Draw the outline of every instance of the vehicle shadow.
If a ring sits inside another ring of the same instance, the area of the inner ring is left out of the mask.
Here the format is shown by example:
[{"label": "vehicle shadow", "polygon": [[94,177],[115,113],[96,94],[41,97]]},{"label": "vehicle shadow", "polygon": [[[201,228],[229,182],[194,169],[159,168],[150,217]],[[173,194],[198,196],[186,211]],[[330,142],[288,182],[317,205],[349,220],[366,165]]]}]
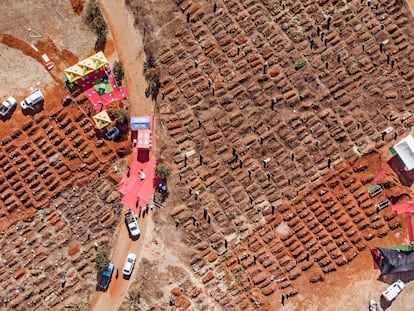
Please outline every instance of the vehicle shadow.
[{"label": "vehicle shadow", "polygon": [[133,235],[129,234],[129,238],[133,241],[135,241],[139,240],[139,239],[141,235],[140,234],[136,236],[131,236]]},{"label": "vehicle shadow", "polygon": [[15,111],[17,106],[13,106],[13,108],[11,108],[7,115],[0,115],[0,119],[1,121],[5,122],[10,119],[11,119],[12,116]]},{"label": "vehicle shadow", "polygon": [[[414,280],[414,271],[410,271],[406,272],[401,272],[385,275],[379,275],[378,280],[387,284],[390,285],[399,280],[404,281],[402,282],[407,283],[413,280]],[[383,297],[385,296],[381,295],[380,304],[382,309],[385,310],[389,308],[392,304],[392,301],[388,301]],[[396,299],[399,297],[395,298]]]},{"label": "vehicle shadow", "polygon": [[388,309],[392,304],[392,302],[388,301],[381,295],[380,302],[381,308],[384,310]]},{"label": "vehicle shadow", "polygon": [[44,101],[37,103],[34,107],[26,109],[22,109],[22,111],[23,115],[28,116],[26,115],[30,115],[32,116],[44,110]]}]

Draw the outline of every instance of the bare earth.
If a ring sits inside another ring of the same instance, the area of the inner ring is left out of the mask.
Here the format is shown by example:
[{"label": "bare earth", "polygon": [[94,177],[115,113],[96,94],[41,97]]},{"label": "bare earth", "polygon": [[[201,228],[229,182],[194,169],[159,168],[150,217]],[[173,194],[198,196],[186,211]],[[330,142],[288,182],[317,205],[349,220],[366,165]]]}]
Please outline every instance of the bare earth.
[{"label": "bare earth", "polygon": [[139,33],[135,32],[133,15],[129,14],[125,6],[125,1],[119,0],[112,1],[108,0],[102,0],[101,3],[114,37],[119,58],[122,62],[126,72],[125,79],[125,83],[129,91],[129,100],[131,107],[131,115],[138,116],[149,115],[153,115],[153,104],[151,100],[145,96],[145,89],[147,84],[144,77],[143,72],[145,56],[143,50],[142,41]]}]

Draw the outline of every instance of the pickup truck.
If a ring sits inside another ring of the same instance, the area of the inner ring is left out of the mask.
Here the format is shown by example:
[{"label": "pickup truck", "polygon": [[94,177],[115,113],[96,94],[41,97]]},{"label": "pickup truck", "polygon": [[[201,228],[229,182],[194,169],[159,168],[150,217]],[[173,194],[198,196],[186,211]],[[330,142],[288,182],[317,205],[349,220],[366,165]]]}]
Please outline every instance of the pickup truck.
[{"label": "pickup truck", "polygon": [[105,269],[101,274],[98,284],[98,288],[105,291],[106,290],[108,289],[112,276],[114,268],[114,267],[113,263],[109,263]]},{"label": "pickup truck", "polygon": [[135,238],[139,237],[140,233],[140,230],[136,219],[134,214],[133,214],[132,210],[129,209],[125,214],[125,222],[127,226],[131,237]]},{"label": "pickup truck", "polygon": [[42,93],[39,89],[34,89],[32,93],[27,98],[22,101],[21,102],[20,104],[23,110],[28,109],[34,110],[34,106],[40,102],[44,101],[44,97]]}]

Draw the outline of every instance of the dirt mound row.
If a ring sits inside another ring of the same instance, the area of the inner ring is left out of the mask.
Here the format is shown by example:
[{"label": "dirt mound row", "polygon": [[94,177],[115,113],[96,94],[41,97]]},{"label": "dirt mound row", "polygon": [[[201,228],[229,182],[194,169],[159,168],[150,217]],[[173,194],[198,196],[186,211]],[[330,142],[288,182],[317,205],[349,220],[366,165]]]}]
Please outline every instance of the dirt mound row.
[{"label": "dirt mound row", "polygon": [[32,220],[21,221],[3,231],[0,241],[2,252],[0,263],[2,296],[0,304],[4,309],[26,310],[45,309],[61,310],[68,307],[79,308],[86,304],[96,285],[96,270],[94,263],[96,252],[108,247],[112,240],[121,208],[118,204],[114,203],[113,185],[102,179],[98,179],[87,187],[72,187],[63,193],[49,205],[36,212]]},{"label": "dirt mound row", "polygon": [[69,186],[79,182],[85,183],[95,178],[109,166],[116,155],[104,140],[96,139],[97,134],[91,119],[85,115],[75,105],[58,109],[48,113],[41,111],[34,115],[33,119],[29,119],[19,128],[4,130],[0,143],[0,154],[2,169],[0,173],[0,178],[2,182],[0,207],[1,215],[0,226],[2,231],[19,219],[24,219],[33,214],[36,209],[42,209],[50,203],[51,198]]}]

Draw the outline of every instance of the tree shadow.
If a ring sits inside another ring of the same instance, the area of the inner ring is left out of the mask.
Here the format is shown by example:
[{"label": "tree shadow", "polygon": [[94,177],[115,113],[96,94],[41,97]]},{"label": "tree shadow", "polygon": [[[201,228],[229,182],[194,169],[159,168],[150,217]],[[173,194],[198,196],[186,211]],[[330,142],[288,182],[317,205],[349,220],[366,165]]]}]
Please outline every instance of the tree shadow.
[{"label": "tree shadow", "polygon": [[107,38],[106,34],[99,34],[95,43],[94,49],[96,52],[103,51],[105,50],[106,42],[107,42]]}]

